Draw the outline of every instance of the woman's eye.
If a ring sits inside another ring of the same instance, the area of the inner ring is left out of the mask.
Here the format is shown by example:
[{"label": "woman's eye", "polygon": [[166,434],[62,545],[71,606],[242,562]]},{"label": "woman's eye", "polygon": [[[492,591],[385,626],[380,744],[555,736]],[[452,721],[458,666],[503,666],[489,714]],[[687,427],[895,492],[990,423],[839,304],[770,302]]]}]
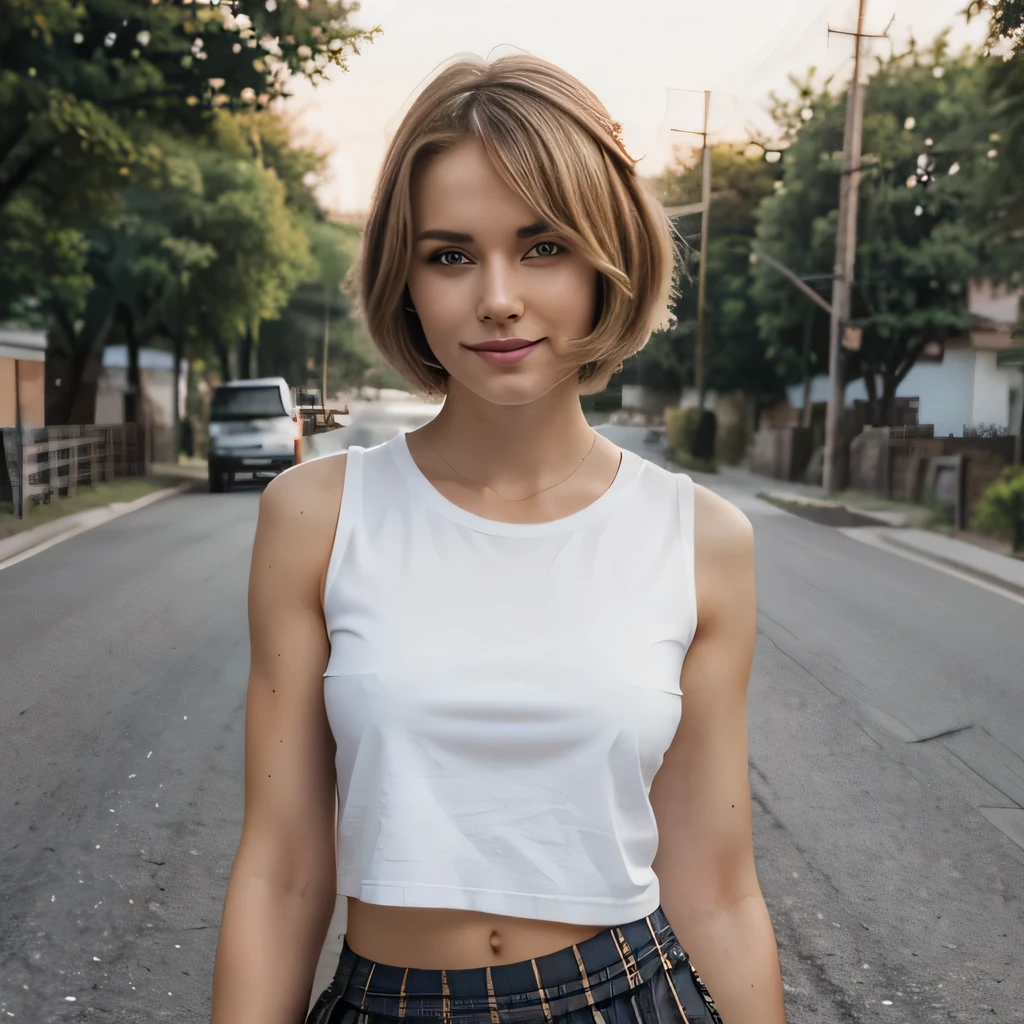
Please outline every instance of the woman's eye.
[{"label": "woman's eye", "polygon": [[437,254],[433,259],[445,266],[460,266],[465,264],[454,262],[449,262],[445,257],[456,257],[460,259],[465,259],[465,255],[457,251],[449,250]]},{"label": "woman's eye", "polygon": [[[561,249],[561,245],[553,241],[544,241],[537,243],[534,249],[538,256],[546,257],[556,255]],[[546,247],[548,251],[540,251]]]}]

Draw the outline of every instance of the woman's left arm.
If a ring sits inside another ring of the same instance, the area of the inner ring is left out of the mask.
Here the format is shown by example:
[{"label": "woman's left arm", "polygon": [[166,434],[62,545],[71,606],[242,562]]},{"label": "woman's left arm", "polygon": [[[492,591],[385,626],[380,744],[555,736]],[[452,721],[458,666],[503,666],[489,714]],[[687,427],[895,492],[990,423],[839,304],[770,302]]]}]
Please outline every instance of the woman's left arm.
[{"label": "woman's left arm", "polygon": [[783,989],[774,931],[757,877],[754,859],[748,759],[747,687],[756,639],[756,607],[752,528],[746,517],[728,502],[704,488],[694,486],[695,565],[698,625],[681,673],[682,711],[680,726],[652,786],[651,799],[659,827],[659,847],[654,867],[660,881],[662,908],[717,1005],[724,1024],[785,1024]]}]

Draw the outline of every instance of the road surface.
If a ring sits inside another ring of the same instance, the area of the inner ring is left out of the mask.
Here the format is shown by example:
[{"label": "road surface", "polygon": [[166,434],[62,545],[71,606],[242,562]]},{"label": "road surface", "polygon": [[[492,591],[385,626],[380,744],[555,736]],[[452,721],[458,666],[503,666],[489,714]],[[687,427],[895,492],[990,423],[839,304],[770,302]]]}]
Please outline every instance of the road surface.
[{"label": "road surface", "polygon": [[[760,634],[750,692],[751,768],[759,874],[777,929],[791,1021],[803,1023],[1024,1021],[1024,834],[1013,840],[1024,798],[1024,613],[1017,603],[734,493],[756,530]],[[37,1024],[85,1021],[208,1021],[212,966],[224,892],[241,827],[244,702],[248,654],[245,591],[259,490],[245,487],[225,495],[185,494],[109,523],[0,572],[0,775],[4,780],[0,849],[0,1018]],[[642,432],[607,427],[616,442],[643,451]]]}]

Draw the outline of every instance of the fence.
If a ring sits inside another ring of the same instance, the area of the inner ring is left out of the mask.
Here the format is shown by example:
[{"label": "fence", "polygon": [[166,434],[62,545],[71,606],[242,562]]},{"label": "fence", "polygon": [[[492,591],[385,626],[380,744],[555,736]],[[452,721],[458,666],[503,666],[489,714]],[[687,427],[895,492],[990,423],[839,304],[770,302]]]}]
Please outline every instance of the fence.
[{"label": "fence", "polygon": [[4,430],[4,448],[14,513],[21,517],[27,507],[74,495],[79,487],[146,474],[144,431],[136,424],[54,426],[23,431],[19,440],[16,430]]},{"label": "fence", "polygon": [[751,468],[755,472],[782,480],[794,481],[800,478],[811,457],[812,431],[808,428],[792,426],[777,427],[761,427],[754,436],[750,457]]},{"label": "fence", "polygon": [[866,428],[853,441],[850,449],[851,487],[896,501],[919,502],[928,490],[935,491],[936,470],[941,470],[949,495],[940,498],[940,503],[948,506],[957,528],[966,528],[986,489],[997,479],[1005,466],[1013,463],[1015,438],[1010,436],[933,437],[931,425],[902,428]]}]

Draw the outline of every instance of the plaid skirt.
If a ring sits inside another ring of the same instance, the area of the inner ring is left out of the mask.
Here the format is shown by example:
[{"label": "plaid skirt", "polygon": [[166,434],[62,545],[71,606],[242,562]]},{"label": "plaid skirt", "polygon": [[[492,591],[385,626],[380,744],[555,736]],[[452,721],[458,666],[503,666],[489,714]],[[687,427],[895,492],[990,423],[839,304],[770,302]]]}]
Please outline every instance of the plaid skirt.
[{"label": "plaid skirt", "polygon": [[402,1019],[434,1024],[532,1024],[722,1024],[712,998],[660,908],[646,918],[604,931],[581,943],[535,959],[492,967],[446,970],[408,969],[380,964],[355,954],[345,943],[334,979],[311,1008],[305,1024],[385,1024]]}]

